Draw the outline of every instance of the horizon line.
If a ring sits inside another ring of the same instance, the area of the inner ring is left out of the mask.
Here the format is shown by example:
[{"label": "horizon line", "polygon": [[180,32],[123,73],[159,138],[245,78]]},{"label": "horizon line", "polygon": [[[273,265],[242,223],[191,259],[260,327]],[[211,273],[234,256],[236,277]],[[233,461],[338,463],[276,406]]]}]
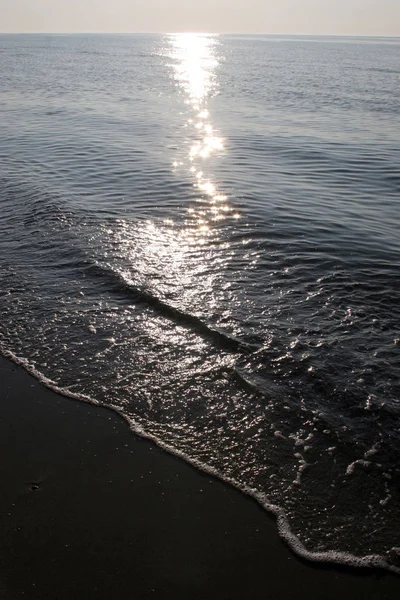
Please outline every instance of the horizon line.
[{"label": "horizon line", "polygon": [[344,34],[338,33],[287,33],[249,32],[228,32],[206,31],[188,31],[183,31],[95,31],[69,31],[65,32],[59,31],[0,31],[0,35],[175,35],[179,34],[206,35],[241,35],[264,36],[282,36],[327,37],[352,37],[375,38],[400,38],[400,33],[395,35],[383,34],[372,34],[348,33]]}]

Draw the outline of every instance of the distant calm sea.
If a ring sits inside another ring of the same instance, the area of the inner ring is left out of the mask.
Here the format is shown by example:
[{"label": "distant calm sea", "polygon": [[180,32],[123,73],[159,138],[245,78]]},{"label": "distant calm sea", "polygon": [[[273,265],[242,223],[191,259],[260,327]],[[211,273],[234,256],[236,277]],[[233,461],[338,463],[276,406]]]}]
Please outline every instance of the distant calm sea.
[{"label": "distant calm sea", "polygon": [[319,560],[400,568],[400,39],[275,37],[180,34],[176,35],[0,35],[0,342],[2,353],[20,363],[46,383],[70,395],[115,408],[130,422],[132,429],[251,494],[278,517],[279,532],[300,555]]}]

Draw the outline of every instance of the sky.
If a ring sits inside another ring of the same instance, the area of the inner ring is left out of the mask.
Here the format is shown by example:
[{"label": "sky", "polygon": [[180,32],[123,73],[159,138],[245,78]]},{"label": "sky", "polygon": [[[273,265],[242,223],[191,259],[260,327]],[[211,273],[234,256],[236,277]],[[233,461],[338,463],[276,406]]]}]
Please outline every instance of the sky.
[{"label": "sky", "polygon": [[0,32],[53,32],[57,33],[88,32],[178,32],[183,31],[198,32],[294,34],[400,36],[400,0],[197,0],[121,0],[0,0]]}]

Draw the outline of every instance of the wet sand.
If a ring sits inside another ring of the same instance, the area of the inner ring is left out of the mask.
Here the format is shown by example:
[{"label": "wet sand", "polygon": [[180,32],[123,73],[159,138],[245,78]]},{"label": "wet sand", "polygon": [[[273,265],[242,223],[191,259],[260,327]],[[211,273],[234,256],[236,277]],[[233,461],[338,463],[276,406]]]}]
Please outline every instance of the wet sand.
[{"label": "wet sand", "polygon": [[115,413],[57,395],[8,360],[0,357],[0,598],[5,600],[26,599],[79,600],[151,598],[156,599],[249,600],[261,598],[273,599],[392,600],[400,598],[400,578],[390,574],[307,563],[295,556],[278,537],[274,520],[251,499],[132,434],[126,422]]}]

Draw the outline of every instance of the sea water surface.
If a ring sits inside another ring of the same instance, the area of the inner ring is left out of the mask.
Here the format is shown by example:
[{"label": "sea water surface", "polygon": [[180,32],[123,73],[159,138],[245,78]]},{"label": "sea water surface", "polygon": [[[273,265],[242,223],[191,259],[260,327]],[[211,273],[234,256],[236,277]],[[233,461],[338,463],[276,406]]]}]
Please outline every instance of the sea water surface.
[{"label": "sea water surface", "polygon": [[400,232],[400,39],[318,38],[175,34],[167,35],[0,35],[0,350],[64,393],[111,407],[123,414],[134,430],[244,490],[277,515],[279,532],[298,553],[311,559],[400,568]]}]

